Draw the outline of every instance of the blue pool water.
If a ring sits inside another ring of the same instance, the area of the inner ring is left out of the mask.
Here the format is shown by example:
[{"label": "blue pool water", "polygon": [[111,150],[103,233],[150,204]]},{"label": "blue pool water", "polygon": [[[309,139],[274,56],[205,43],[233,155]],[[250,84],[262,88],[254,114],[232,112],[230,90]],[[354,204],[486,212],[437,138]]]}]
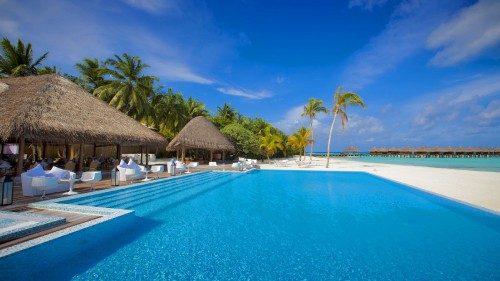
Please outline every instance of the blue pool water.
[{"label": "blue pool water", "polygon": [[[91,197],[68,200],[73,204],[135,209],[137,218],[133,228],[113,238],[36,272],[30,272],[28,265],[19,279],[48,280],[317,280],[500,280],[500,217],[364,173],[344,172],[282,171],[256,171],[245,174],[211,172],[127,189],[117,192],[97,194]],[[84,241],[66,241],[68,250]],[[5,273],[9,265],[0,260],[1,273]],[[51,250],[42,247],[39,255]]]},{"label": "blue pool water", "polygon": [[410,158],[367,156],[354,158],[342,158],[342,160],[359,161],[373,163],[420,166],[456,169],[480,171],[500,172],[500,157],[490,158]]}]

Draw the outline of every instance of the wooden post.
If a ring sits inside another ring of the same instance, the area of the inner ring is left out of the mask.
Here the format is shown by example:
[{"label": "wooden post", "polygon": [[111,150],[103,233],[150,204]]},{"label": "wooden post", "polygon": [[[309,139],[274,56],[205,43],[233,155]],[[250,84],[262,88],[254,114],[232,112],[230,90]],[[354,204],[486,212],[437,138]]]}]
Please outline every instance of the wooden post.
[{"label": "wooden post", "polygon": [[42,142],[42,159],[43,161],[46,157],[46,152],[47,144],[43,144]]},{"label": "wooden post", "polygon": [[213,150],[210,150],[210,161],[213,161]]},{"label": "wooden post", "polygon": [[122,157],[121,146],[122,145],[118,144],[116,145],[117,149],[117,153],[116,158],[119,160],[121,160]]},{"label": "wooden post", "polygon": [[25,139],[24,135],[19,138],[19,145],[18,156],[18,160],[16,170],[16,176],[20,176],[23,171],[24,150],[25,146]]},{"label": "wooden post", "polygon": [[81,172],[83,172],[83,145],[84,144],[80,143],[79,154],[79,160],[78,165],[80,173]]},{"label": "wooden post", "polygon": [[141,151],[140,156],[140,161],[139,161],[141,166],[142,164],[143,166],[143,146],[140,146],[140,153]]},{"label": "wooden post", "polygon": [[146,166],[148,166],[149,162],[149,148],[150,147],[146,146]]},{"label": "wooden post", "polygon": [[184,164],[185,162],[185,150],[186,150],[184,146],[183,145],[182,150],[181,154],[182,152],[181,160]]},{"label": "wooden post", "polygon": [[94,142],[93,149],[93,157],[95,160],[96,156],[96,149],[97,147],[95,143]]}]

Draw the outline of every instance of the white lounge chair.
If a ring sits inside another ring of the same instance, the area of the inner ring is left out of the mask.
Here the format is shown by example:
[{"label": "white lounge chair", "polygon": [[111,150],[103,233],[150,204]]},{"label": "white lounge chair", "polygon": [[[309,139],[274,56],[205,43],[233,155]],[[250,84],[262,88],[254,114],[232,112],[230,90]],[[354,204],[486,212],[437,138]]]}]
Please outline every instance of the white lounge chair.
[{"label": "white lounge chair", "polygon": [[191,173],[190,170],[190,168],[194,168],[199,166],[199,163],[197,162],[191,162],[187,165],[188,171],[185,173]]},{"label": "white lounge chair", "polygon": [[102,176],[101,171],[95,171],[93,172],[84,172],[82,173],[82,177],[79,179],[83,182],[90,183],[90,191],[94,191],[93,184],[98,182],[102,180]]},{"label": "white lounge chair", "polygon": [[311,162],[309,161],[294,161],[297,163],[298,167],[303,168],[309,167],[311,164]]},{"label": "white lounge chair", "polygon": [[162,172],[164,172],[164,166],[162,165],[154,165],[151,167],[151,171],[152,173],[156,173],[156,179],[160,178],[159,177],[159,174]]},{"label": "white lounge chair", "polygon": [[217,167],[217,163],[215,162],[209,162],[209,167]]}]

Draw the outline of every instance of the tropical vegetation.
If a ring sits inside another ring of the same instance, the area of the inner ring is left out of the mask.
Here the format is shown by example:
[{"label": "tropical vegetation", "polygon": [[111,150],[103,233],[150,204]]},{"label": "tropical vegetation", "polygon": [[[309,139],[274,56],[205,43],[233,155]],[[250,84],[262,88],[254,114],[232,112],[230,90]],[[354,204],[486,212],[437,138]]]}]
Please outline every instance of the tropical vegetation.
[{"label": "tropical vegetation", "polygon": [[[302,117],[309,117],[309,128],[302,127],[289,136],[261,118],[252,118],[241,114],[229,103],[224,102],[212,115],[204,103],[192,97],[185,98],[182,93],[156,84],[160,79],[152,75],[146,75],[145,71],[149,66],[138,57],[125,53],[108,59],[86,58],[74,65],[79,76],[61,74],[66,78],[78,84],[85,90],[138,121],[157,131],[170,140],[192,119],[198,116],[208,117],[233,143],[237,150],[231,157],[245,157],[256,158],[285,157],[290,154],[299,154],[299,160],[306,156],[306,147],[310,145],[310,158],[312,159],[314,140],[313,124],[318,114],[330,112],[320,99],[310,98],[304,107]],[[17,44],[11,43],[6,37],[0,43],[0,77],[11,77],[62,73],[56,66],[43,66],[43,62],[48,56],[48,52],[35,59],[31,43],[26,44],[18,38]],[[361,98],[353,92],[342,92],[342,88],[338,87],[334,95],[333,116],[328,143],[327,164],[328,168],[331,139],[336,120],[339,115],[343,131],[348,118],[346,111],[347,106],[365,106]]]}]

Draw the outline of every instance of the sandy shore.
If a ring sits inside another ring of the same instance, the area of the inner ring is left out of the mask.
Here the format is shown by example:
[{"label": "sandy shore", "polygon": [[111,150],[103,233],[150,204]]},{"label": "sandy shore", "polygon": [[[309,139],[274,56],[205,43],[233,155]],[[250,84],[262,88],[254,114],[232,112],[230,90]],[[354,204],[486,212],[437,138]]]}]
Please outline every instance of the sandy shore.
[{"label": "sandy shore", "polygon": [[436,194],[492,212],[500,215],[500,173],[438,168],[411,166],[395,165],[371,163],[335,159],[330,159],[330,168],[325,168],[326,158],[313,157],[312,165],[306,168],[299,168],[294,161],[289,161],[287,167],[278,167],[268,164],[259,164],[262,169],[284,169],[334,171],[362,171],[432,193]]}]

